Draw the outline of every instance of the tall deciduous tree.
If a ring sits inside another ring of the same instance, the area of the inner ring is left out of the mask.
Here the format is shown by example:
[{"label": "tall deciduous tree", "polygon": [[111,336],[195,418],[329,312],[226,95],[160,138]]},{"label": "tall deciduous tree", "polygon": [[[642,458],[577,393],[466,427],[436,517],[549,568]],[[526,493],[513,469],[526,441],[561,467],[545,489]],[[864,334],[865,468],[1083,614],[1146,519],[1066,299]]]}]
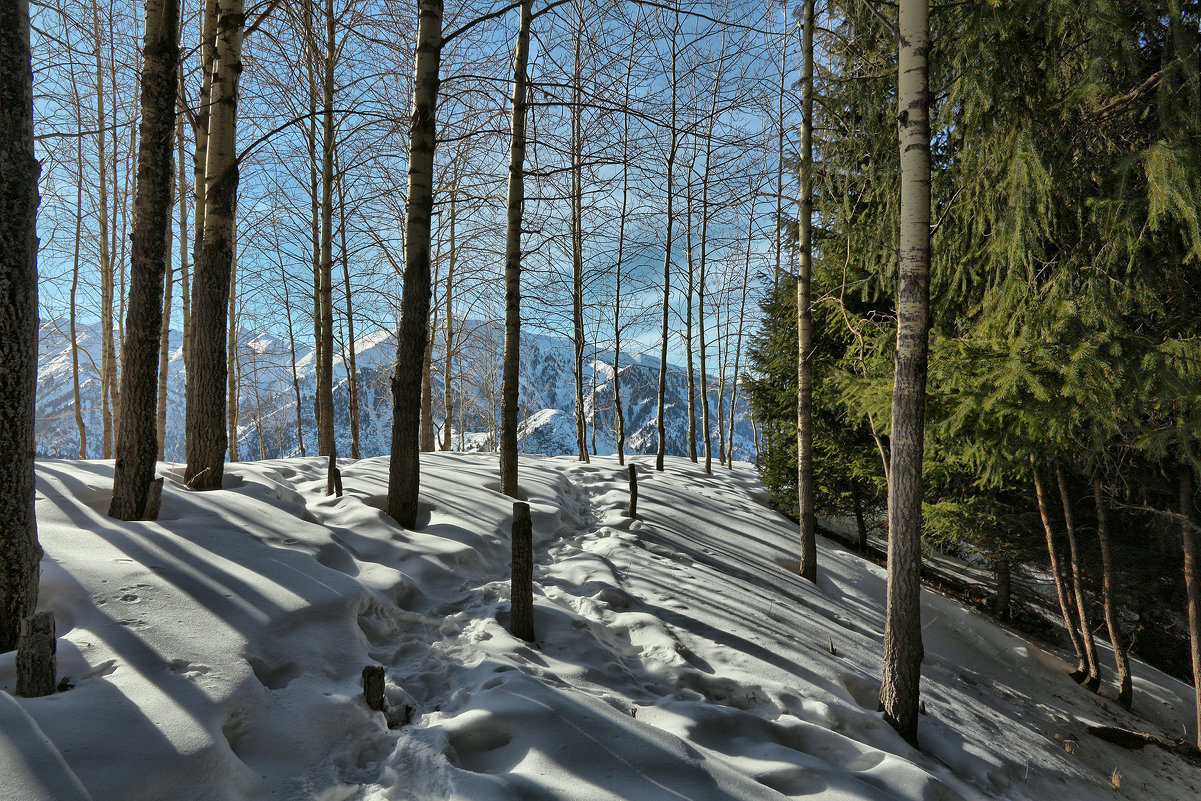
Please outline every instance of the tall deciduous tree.
[{"label": "tall deciduous tree", "polygon": [[195,489],[215,489],[221,487],[227,443],[226,424],[226,322],[230,275],[234,254],[234,220],[239,173],[235,147],[238,80],[242,69],[241,51],[245,19],[242,0],[220,0],[217,10],[217,33],[210,95],[200,103],[209,107],[202,247],[195,268],[193,301],[193,341],[187,373],[186,441],[187,461],[185,479]]},{"label": "tall deciduous tree", "polygon": [[139,520],[144,516],[158,449],[157,418],[158,373],[163,314],[163,279],[171,255],[168,247],[173,194],[176,80],[179,58],[178,24],[180,0],[146,0],[136,194],[133,227],[130,289],[122,354],[125,367],[122,371],[114,489],[109,515],[124,520]]},{"label": "tall deciduous tree", "polygon": [[928,0],[900,0],[898,34],[898,124],[901,172],[897,333],[892,411],[891,462],[888,513],[889,530],[887,596],[881,700],[886,720],[911,744],[917,744],[920,669],[923,653],[920,613],[920,593],[922,473],[929,320],[930,211],[930,103],[927,68],[930,45]]},{"label": "tall deciduous tree", "polygon": [[419,0],[417,33],[409,146],[409,173],[404,245],[405,263],[396,371],[392,381],[393,397],[393,419],[387,513],[402,526],[415,529],[417,523],[419,488],[419,433],[422,373],[426,345],[430,299],[431,234],[436,136],[436,116],[442,43],[443,0]]},{"label": "tall deciduous tree", "polygon": [[0,451],[5,455],[0,461],[0,653],[16,648],[22,619],[36,609],[38,589],[38,565],[42,552],[37,539],[34,482],[34,415],[36,380],[37,324],[36,213],[39,200],[37,185],[40,169],[34,155],[29,7],[27,0],[0,0],[0,176],[0,296],[3,307],[0,316]]},{"label": "tall deciduous tree", "polygon": [[524,178],[526,143],[526,118],[528,110],[528,66],[530,30],[532,22],[532,0],[521,0],[520,17],[513,59],[513,80],[511,104],[511,126],[505,250],[505,325],[502,373],[502,414],[500,452],[500,477],[501,491],[511,497],[518,498],[517,430],[521,316],[520,312],[521,262],[521,229],[525,197]]},{"label": "tall deciduous tree", "polygon": [[801,92],[800,193],[797,292],[798,325],[797,468],[798,511],[801,545],[799,568],[801,575],[811,581],[817,581],[815,490],[813,462],[813,381],[812,270],[813,152],[812,140],[813,122],[815,1],[806,0],[803,4]]}]

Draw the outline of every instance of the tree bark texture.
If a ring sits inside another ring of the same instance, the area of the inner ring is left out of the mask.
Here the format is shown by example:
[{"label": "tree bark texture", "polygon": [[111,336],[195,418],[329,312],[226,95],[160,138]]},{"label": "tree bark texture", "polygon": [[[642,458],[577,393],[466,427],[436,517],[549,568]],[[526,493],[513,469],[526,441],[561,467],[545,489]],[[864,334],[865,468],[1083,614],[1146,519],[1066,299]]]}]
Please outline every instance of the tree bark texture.
[{"label": "tree bark texture", "polygon": [[528,642],[533,642],[535,636],[533,616],[533,575],[532,524],[529,505],[523,502],[514,502],[513,507],[513,516],[511,542],[511,634]]},{"label": "tree bark texture", "polygon": [[0,177],[0,304],[0,452],[5,456],[0,461],[0,653],[16,649],[23,619],[36,609],[38,589],[38,564],[43,553],[37,540],[34,479],[34,420],[38,326],[36,261],[38,242],[35,230],[40,166],[34,156],[29,6],[27,0],[1,0],[0,5]]},{"label": "tree bark texture", "polygon": [[1031,466],[1037,503],[1045,534],[1050,566],[1056,589],[1058,602],[1068,636],[1078,659],[1077,666],[1071,677],[1081,682],[1087,674],[1087,662],[1084,649],[1065,584],[1057,549],[1054,542],[1054,532],[1049,503],[1040,473],[1031,456]]},{"label": "tree bark texture", "polygon": [[29,615],[22,620],[16,663],[16,679],[15,694],[22,697],[42,697],[54,693],[56,684],[56,646],[54,613],[48,611]]},{"label": "tree bark texture", "polygon": [[526,149],[526,128],[528,104],[528,63],[530,30],[532,22],[532,0],[525,0],[521,3],[519,25],[513,59],[513,81],[511,101],[511,131],[507,201],[507,215],[505,257],[505,326],[502,365],[502,385],[500,451],[500,478],[501,492],[513,498],[518,496],[518,391],[520,361],[521,297],[520,293],[522,264],[521,235],[524,201],[524,168]]},{"label": "tree bark texture", "polygon": [[[813,155],[812,140],[814,67],[813,62],[814,0],[803,2],[801,135],[799,181],[800,185],[798,271],[797,280],[798,341],[797,447],[799,532],[801,542],[799,571],[803,578],[816,582],[817,568],[812,402],[813,378],[812,360],[813,350],[812,315],[812,245]],[[924,365],[922,378],[924,386]]]},{"label": "tree bark texture", "polygon": [[176,81],[179,58],[178,24],[180,0],[146,0],[141,91],[141,112],[131,256],[130,285],[124,341],[122,347],[121,398],[113,495],[108,514],[120,520],[142,520],[158,454],[158,413],[159,366],[162,337],[164,277],[171,254],[168,245],[172,222]]},{"label": "tree bark texture", "polygon": [[1069,564],[1071,575],[1072,591],[1080,624],[1080,634],[1086,658],[1088,674],[1083,684],[1095,692],[1099,689],[1101,678],[1095,643],[1089,621],[1089,610],[1083,587],[1082,571],[1073,512],[1065,475],[1060,464],[1056,463],[1055,467],[1056,479],[1062,504],[1069,547]]},{"label": "tree bark texture", "polygon": [[186,390],[186,418],[187,466],[184,479],[195,489],[220,489],[227,443],[226,423],[226,323],[230,274],[234,256],[234,223],[238,177],[235,144],[238,80],[240,75],[244,14],[242,0],[220,0],[218,7],[217,33],[209,107],[203,242],[194,277],[192,364],[188,366]]},{"label": "tree bark texture", "polygon": [[1100,476],[1094,473],[1092,481],[1097,520],[1097,532],[1102,564],[1102,597],[1104,614],[1110,640],[1114,653],[1119,689],[1118,701],[1124,707],[1128,709],[1132,706],[1132,680],[1127,651],[1128,645],[1120,630],[1117,618],[1114,591],[1114,570],[1109,535],[1108,510]]},{"label": "tree bark texture", "polygon": [[318,427],[318,455],[329,456],[333,453],[334,427],[332,371],[333,358],[332,239],[334,160],[334,65],[336,49],[336,19],[331,0],[325,0],[325,50],[322,62],[322,103],[321,112],[322,132],[320,212],[320,242],[318,295],[320,311],[320,328],[321,345],[316,366],[316,396]]},{"label": "tree bark texture", "polygon": [[892,450],[888,509],[889,529],[887,594],[881,698],[885,718],[910,744],[917,745],[920,668],[923,652],[920,618],[920,596],[922,472],[929,318],[930,209],[930,139],[927,59],[929,50],[928,0],[899,0],[898,96],[901,179],[897,342],[892,407]]},{"label": "tree bark texture", "polygon": [[415,529],[419,508],[419,436],[422,371],[426,346],[430,298],[431,235],[437,102],[441,51],[443,0],[419,0],[409,152],[409,171],[405,228],[405,262],[396,372],[392,381],[394,408],[387,507],[386,512],[403,527]]}]

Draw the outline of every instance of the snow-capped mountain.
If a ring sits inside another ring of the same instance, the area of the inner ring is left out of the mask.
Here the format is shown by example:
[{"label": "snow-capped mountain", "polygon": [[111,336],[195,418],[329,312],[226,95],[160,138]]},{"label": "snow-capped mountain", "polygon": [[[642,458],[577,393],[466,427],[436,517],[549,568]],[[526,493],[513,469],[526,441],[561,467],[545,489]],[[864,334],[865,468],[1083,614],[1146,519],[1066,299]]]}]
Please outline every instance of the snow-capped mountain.
[{"label": "snow-capped mountain", "polygon": [[[294,362],[288,340],[262,333],[242,332],[238,350],[239,422],[238,454],[242,459],[290,456],[314,451],[317,438],[314,415],[315,353],[298,342]],[[567,338],[538,334],[523,335],[519,443],[524,452],[557,455],[576,453],[572,342]],[[451,449],[470,451],[494,449],[499,432],[502,325],[492,322],[465,324],[453,342],[451,374]],[[70,342],[66,320],[48,320],[40,328],[37,427],[38,455],[76,458],[79,454],[79,435],[75,415]],[[355,339],[355,369],[359,394],[359,444],[362,457],[386,454],[390,447],[392,404],[391,381],[397,344],[391,331],[377,330]],[[657,444],[655,422],[658,358],[623,352],[620,361],[620,387],[623,403],[627,453],[653,453]],[[613,405],[613,352],[588,349],[584,361],[584,406],[589,426],[588,447],[602,454],[616,452],[616,426]],[[77,325],[81,405],[90,459],[102,456],[101,384],[100,379],[101,345],[99,325]],[[165,459],[183,460],[185,378],[180,331],[170,331]],[[668,455],[687,455],[687,379],[683,368],[669,363],[665,415]],[[352,454],[346,355],[339,347],[334,360],[335,435],[339,456]],[[431,382],[432,415],[440,437],[446,420],[444,384],[445,350],[440,331],[434,341]],[[735,407],[733,450],[736,459],[753,458],[754,433],[746,405],[740,394]],[[709,393],[713,454],[719,449],[717,379],[710,373]],[[731,386],[726,380],[722,426],[728,434]],[[699,396],[696,403],[698,451],[702,451]],[[297,426],[298,395],[301,427]]]}]

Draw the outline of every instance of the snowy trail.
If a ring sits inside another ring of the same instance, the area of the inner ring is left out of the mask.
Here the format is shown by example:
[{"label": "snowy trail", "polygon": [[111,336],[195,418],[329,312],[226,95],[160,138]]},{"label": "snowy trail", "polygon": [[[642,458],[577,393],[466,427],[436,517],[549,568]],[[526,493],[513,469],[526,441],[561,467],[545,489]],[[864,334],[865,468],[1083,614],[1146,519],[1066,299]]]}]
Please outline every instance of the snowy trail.
[{"label": "snowy trail", "polygon": [[[0,707],[0,753],[7,762],[0,800],[92,797],[96,801],[187,799],[342,801],[350,799],[742,800],[820,797],[825,801],[1084,800],[1115,798],[1195,801],[1201,781],[1197,768],[1155,748],[1132,754],[1087,736],[1087,722],[1175,732],[1191,715],[1191,689],[1136,664],[1137,717],[1071,683],[1059,656],[934,593],[922,593],[926,654],[919,753],[898,738],[876,712],[885,579],[881,569],[823,540],[816,587],[795,574],[793,526],[757,503],[758,482],[748,469],[708,475],[678,458],[657,474],[640,458],[640,520],[626,518],[626,475],[614,459],[522,458],[520,490],[531,506],[535,543],[535,644],[508,634],[511,501],[496,491],[496,457],[442,453],[422,456],[422,523],[416,532],[399,528],[384,515],[388,459],[342,460],[345,497],[324,497],[324,458],[230,464],[224,490],[193,494],[169,474],[158,523],[123,523],[106,518],[112,462],[39,462],[39,524],[45,549],[41,603],[58,617],[60,669],[76,688],[44,699],[7,699]],[[366,709],[360,670],[372,662],[386,666],[389,717]],[[0,655],[0,686],[12,687],[13,655]]]}]

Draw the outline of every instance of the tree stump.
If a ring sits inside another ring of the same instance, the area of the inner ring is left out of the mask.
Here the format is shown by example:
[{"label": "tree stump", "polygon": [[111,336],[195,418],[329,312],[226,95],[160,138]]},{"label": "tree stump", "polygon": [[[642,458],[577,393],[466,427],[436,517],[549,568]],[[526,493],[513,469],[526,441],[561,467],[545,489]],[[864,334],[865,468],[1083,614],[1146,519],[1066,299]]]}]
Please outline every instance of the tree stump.
[{"label": "tree stump", "polygon": [[384,697],[385,675],[384,667],[377,665],[368,665],[363,668],[362,675],[364,696],[368,707],[373,710],[385,712],[386,702]]},{"label": "tree stump", "polygon": [[627,468],[628,474],[630,498],[628,516],[637,520],[637,503],[638,499],[637,476],[636,465],[630,464]]},{"label": "tree stump", "polygon": [[156,521],[158,517],[161,507],[161,501],[164,483],[164,477],[158,477],[152,481],[148,489],[144,517],[145,521]]},{"label": "tree stump", "polygon": [[532,525],[529,505],[524,502],[514,502],[513,507],[512,540],[511,597],[511,634],[528,642],[534,642],[533,610],[533,576]]},{"label": "tree stump", "polygon": [[16,695],[26,697],[40,697],[55,692],[56,666],[56,650],[54,617],[52,612],[42,612],[22,618],[16,662]]}]

